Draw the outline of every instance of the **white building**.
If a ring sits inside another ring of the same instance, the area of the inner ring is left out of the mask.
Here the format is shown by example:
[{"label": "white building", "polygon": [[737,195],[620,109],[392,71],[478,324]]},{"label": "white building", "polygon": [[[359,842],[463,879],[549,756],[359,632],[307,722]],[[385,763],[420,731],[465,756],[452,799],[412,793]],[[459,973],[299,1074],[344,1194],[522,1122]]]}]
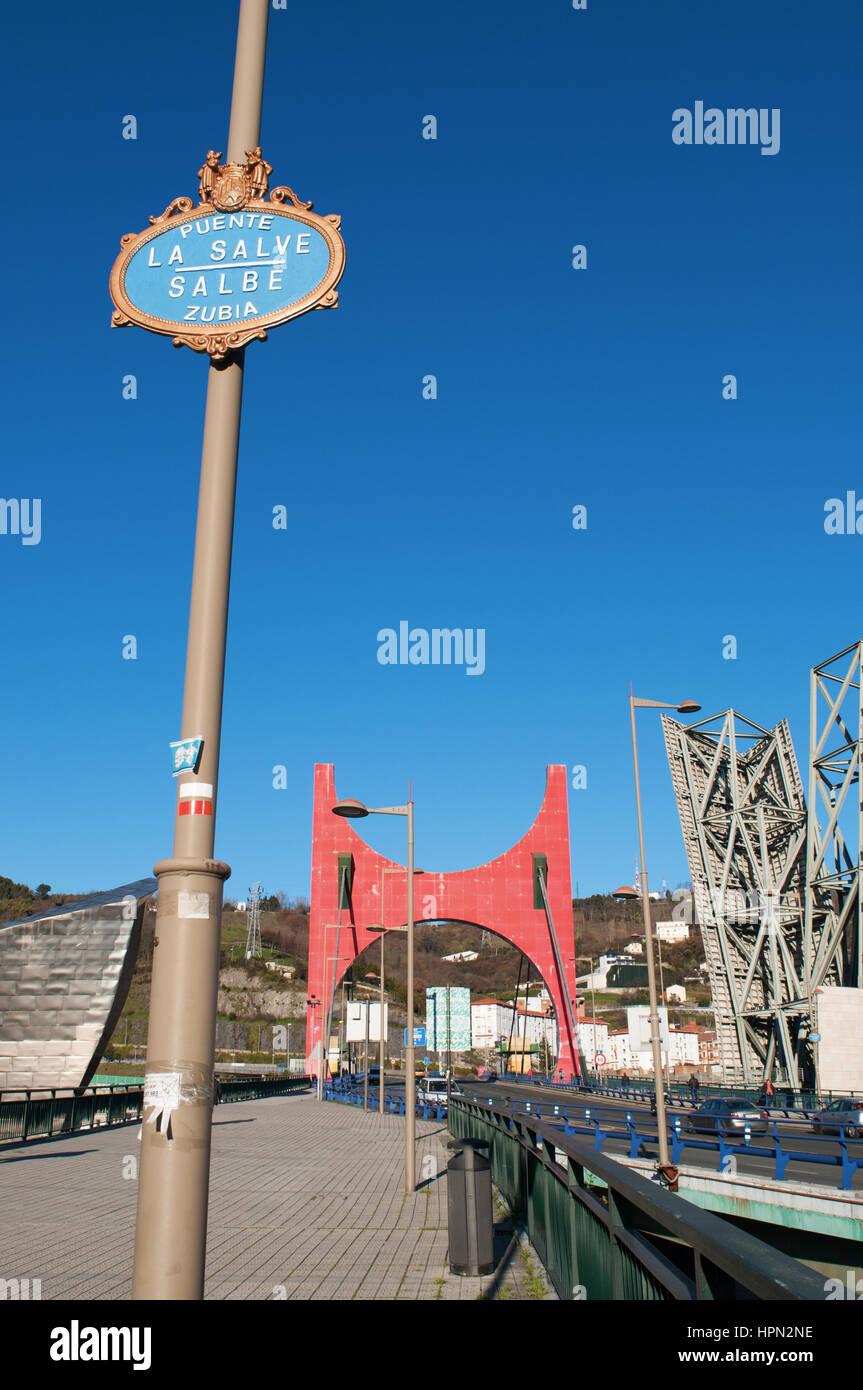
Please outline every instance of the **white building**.
[{"label": "white building", "polygon": [[634,956],[636,955],[641,956],[644,952],[644,946],[641,940],[636,939],[628,943],[624,946],[624,951],[629,954]]},{"label": "white building", "polygon": [[611,1058],[609,1052],[609,1037],[607,1025],[597,1020],[581,1019],[576,1026],[577,1044],[589,1067],[594,1067],[594,1060],[597,1053],[604,1055],[607,1065],[611,1066]]},{"label": "white building", "polygon": [[700,1059],[700,1051],[699,1047],[701,1031],[696,1025],[688,1025],[682,1028],[669,1030],[669,1053],[667,1065],[672,1069],[681,1066],[689,1066],[698,1068]]},{"label": "white building", "polygon": [[607,1034],[607,1047],[608,1069],[613,1070],[628,1070],[632,1065],[629,1034],[628,1030],[624,1029],[613,1032]]},{"label": "white building", "polygon": [[513,1005],[487,997],[473,1001],[471,1007],[471,1044],[473,1048],[482,1049],[494,1048],[500,1039],[509,1039],[513,1016]]},{"label": "white building", "polygon": [[655,934],[660,941],[673,942],[689,939],[690,929],[688,922],[675,920],[655,924]]},{"label": "white building", "polygon": [[468,950],[441,957],[443,961],[456,963],[463,962],[471,962],[476,961],[479,957],[478,952]]},{"label": "white building", "polygon": [[686,989],[683,985],[673,984],[667,987],[665,991],[665,998],[667,1002],[685,1003],[687,995]]}]

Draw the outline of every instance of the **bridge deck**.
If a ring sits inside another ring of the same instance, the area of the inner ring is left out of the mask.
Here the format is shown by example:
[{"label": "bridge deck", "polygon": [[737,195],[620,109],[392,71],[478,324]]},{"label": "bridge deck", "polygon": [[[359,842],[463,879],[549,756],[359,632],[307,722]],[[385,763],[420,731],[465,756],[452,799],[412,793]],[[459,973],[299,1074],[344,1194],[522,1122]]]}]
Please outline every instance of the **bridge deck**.
[{"label": "bridge deck", "polygon": [[[206,1299],[371,1300],[508,1298],[553,1298],[536,1254],[516,1251],[514,1259],[494,1276],[473,1278],[450,1275],[447,1265],[446,1129],[437,1123],[417,1121],[417,1169],[419,1189],[410,1199],[403,1195],[404,1120],[296,1095],[222,1106],[214,1113]],[[137,1183],[133,1174],[140,1149],[135,1125],[47,1142],[0,1147],[0,1276],[41,1280],[42,1299],[127,1299],[130,1295]],[[495,1239],[499,1261],[510,1243],[511,1230],[502,1220]]]}]

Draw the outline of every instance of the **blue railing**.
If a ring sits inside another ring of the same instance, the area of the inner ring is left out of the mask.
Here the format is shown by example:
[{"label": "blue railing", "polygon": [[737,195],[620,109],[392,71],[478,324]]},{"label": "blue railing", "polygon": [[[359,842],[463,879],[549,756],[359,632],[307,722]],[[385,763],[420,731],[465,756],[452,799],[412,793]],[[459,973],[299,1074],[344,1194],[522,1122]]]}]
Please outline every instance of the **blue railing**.
[{"label": "blue railing", "polygon": [[[779,1133],[777,1121],[767,1122],[772,1128],[765,1137],[771,1141],[769,1145],[754,1144],[751,1126],[744,1124],[739,1142],[734,1142],[721,1117],[705,1116],[699,1124],[707,1123],[706,1133],[715,1132],[716,1138],[700,1137],[685,1132],[681,1116],[673,1116],[667,1129],[672,1161],[678,1165],[685,1149],[713,1150],[718,1156],[717,1171],[728,1174],[730,1156],[737,1154],[773,1159],[775,1180],[784,1181],[789,1161],[805,1162],[840,1169],[841,1190],[851,1190],[855,1171],[863,1167],[863,1147],[857,1157],[848,1152],[849,1139],[840,1125],[838,1137],[815,1136],[804,1121],[788,1121],[787,1125],[804,1132],[811,1149],[793,1147],[793,1136]],[[605,1109],[604,1117],[599,1107],[556,1104],[550,1101],[523,1101],[518,1098],[506,1098],[510,1113],[563,1124],[563,1132],[568,1135],[587,1135],[593,1138],[595,1151],[601,1152],[608,1138],[628,1140],[628,1157],[640,1157],[646,1142],[658,1143],[657,1125],[627,1110],[622,1127],[620,1111]],[[473,1097],[475,1103],[492,1106],[492,1099]],[[826,1153],[827,1146],[839,1144],[839,1153]]]},{"label": "blue railing", "polygon": [[[517,1083],[570,1092],[584,1092],[637,1102],[649,1102],[655,1088],[652,1079],[632,1080],[626,1082],[605,1080],[588,1073],[582,1078],[571,1077],[564,1081],[537,1074],[502,1073],[501,1079],[512,1084]],[[747,1087],[716,1083],[699,1084],[695,1097],[687,1082],[665,1083],[666,1104],[683,1108],[707,1099],[733,1097],[747,1100],[755,1104],[763,1104],[764,1087]],[[787,1086],[777,1086],[767,1108],[784,1114],[795,1115],[811,1113],[826,1106],[835,1098],[863,1098],[863,1093],[855,1091],[821,1091],[793,1089]]]},{"label": "blue railing", "polygon": [[[324,1099],[353,1105],[362,1108],[364,1104],[364,1088],[362,1083],[357,1083],[351,1078],[341,1078],[324,1083]],[[433,1104],[424,1100],[415,1102],[415,1114],[424,1119],[442,1122],[447,1117],[447,1103],[439,1101]],[[406,1106],[404,1090],[384,1087],[384,1102],[385,1114],[405,1115]],[[369,1084],[368,1093],[368,1110],[379,1110],[380,1088]]]}]

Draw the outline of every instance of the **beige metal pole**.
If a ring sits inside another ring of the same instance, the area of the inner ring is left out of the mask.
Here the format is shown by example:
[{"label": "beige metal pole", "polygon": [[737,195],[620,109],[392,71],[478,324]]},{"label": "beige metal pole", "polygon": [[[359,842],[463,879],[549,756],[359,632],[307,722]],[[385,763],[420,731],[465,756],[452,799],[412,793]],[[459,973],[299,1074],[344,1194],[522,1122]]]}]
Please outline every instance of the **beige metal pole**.
[{"label": "beige metal pole", "polygon": [[[150,1097],[158,1096],[158,1105],[145,1110],[139,1182],[133,1290],[133,1299],[194,1300],[203,1298],[222,897],[222,887],[231,869],[213,858],[230,572],[243,375],[242,352],[209,369],[191,600],[181,737],[204,736],[199,770],[179,777],[173,857],[155,864],[159,887],[150,1006],[147,1063]],[[227,161],[245,163],[245,150],[259,144],[269,0],[241,0]],[[196,805],[211,803],[211,814],[180,815],[180,792],[189,781],[210,785],[212,792],[194,799]]]},{"label": "beige metal pole", "polygon": [[645,857],[636,734],[635,705],[630,693],[630,706],[641,869],[643,918],[648,970],[648,981],[650,1005],[651,1043],[652,1051],[658,1137],[659,1165],[665,1169],[670,1166],[666,1124],[666,1116],[658,1005],[657,1001],[656,976]]},{"label": "beige metal pole", "polygon": [[411,1194],[415,1191],[415,1119],[416,1085],[414,1051],[414,833],[413,802],[411,796],[407,805],[408,845],[407,873],[408,877],[407,895],[408,903],[407,940],[407,1042],[405,1053],[405,1192]]}]

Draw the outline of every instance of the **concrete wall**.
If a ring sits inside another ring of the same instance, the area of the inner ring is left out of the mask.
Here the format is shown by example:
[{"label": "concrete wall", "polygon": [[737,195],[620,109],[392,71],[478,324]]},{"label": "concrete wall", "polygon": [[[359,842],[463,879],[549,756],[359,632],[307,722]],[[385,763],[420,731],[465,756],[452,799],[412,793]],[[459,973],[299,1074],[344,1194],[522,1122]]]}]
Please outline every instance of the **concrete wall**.
[{"label": "concrete wall", "polygon": [[137,952],[146,901],[156,889],[156,880],[147,879],[35,916],[0,926],[0,1089],[82,1087],[89,1081],[113,1032],[127,994]]},{"label": "concrete wall", "polygon": [[826,987],[816,991],[814,1012],[821,1039],[817,1046],[820,1090],[847,1091],[863,1092],[863,989]]}]

